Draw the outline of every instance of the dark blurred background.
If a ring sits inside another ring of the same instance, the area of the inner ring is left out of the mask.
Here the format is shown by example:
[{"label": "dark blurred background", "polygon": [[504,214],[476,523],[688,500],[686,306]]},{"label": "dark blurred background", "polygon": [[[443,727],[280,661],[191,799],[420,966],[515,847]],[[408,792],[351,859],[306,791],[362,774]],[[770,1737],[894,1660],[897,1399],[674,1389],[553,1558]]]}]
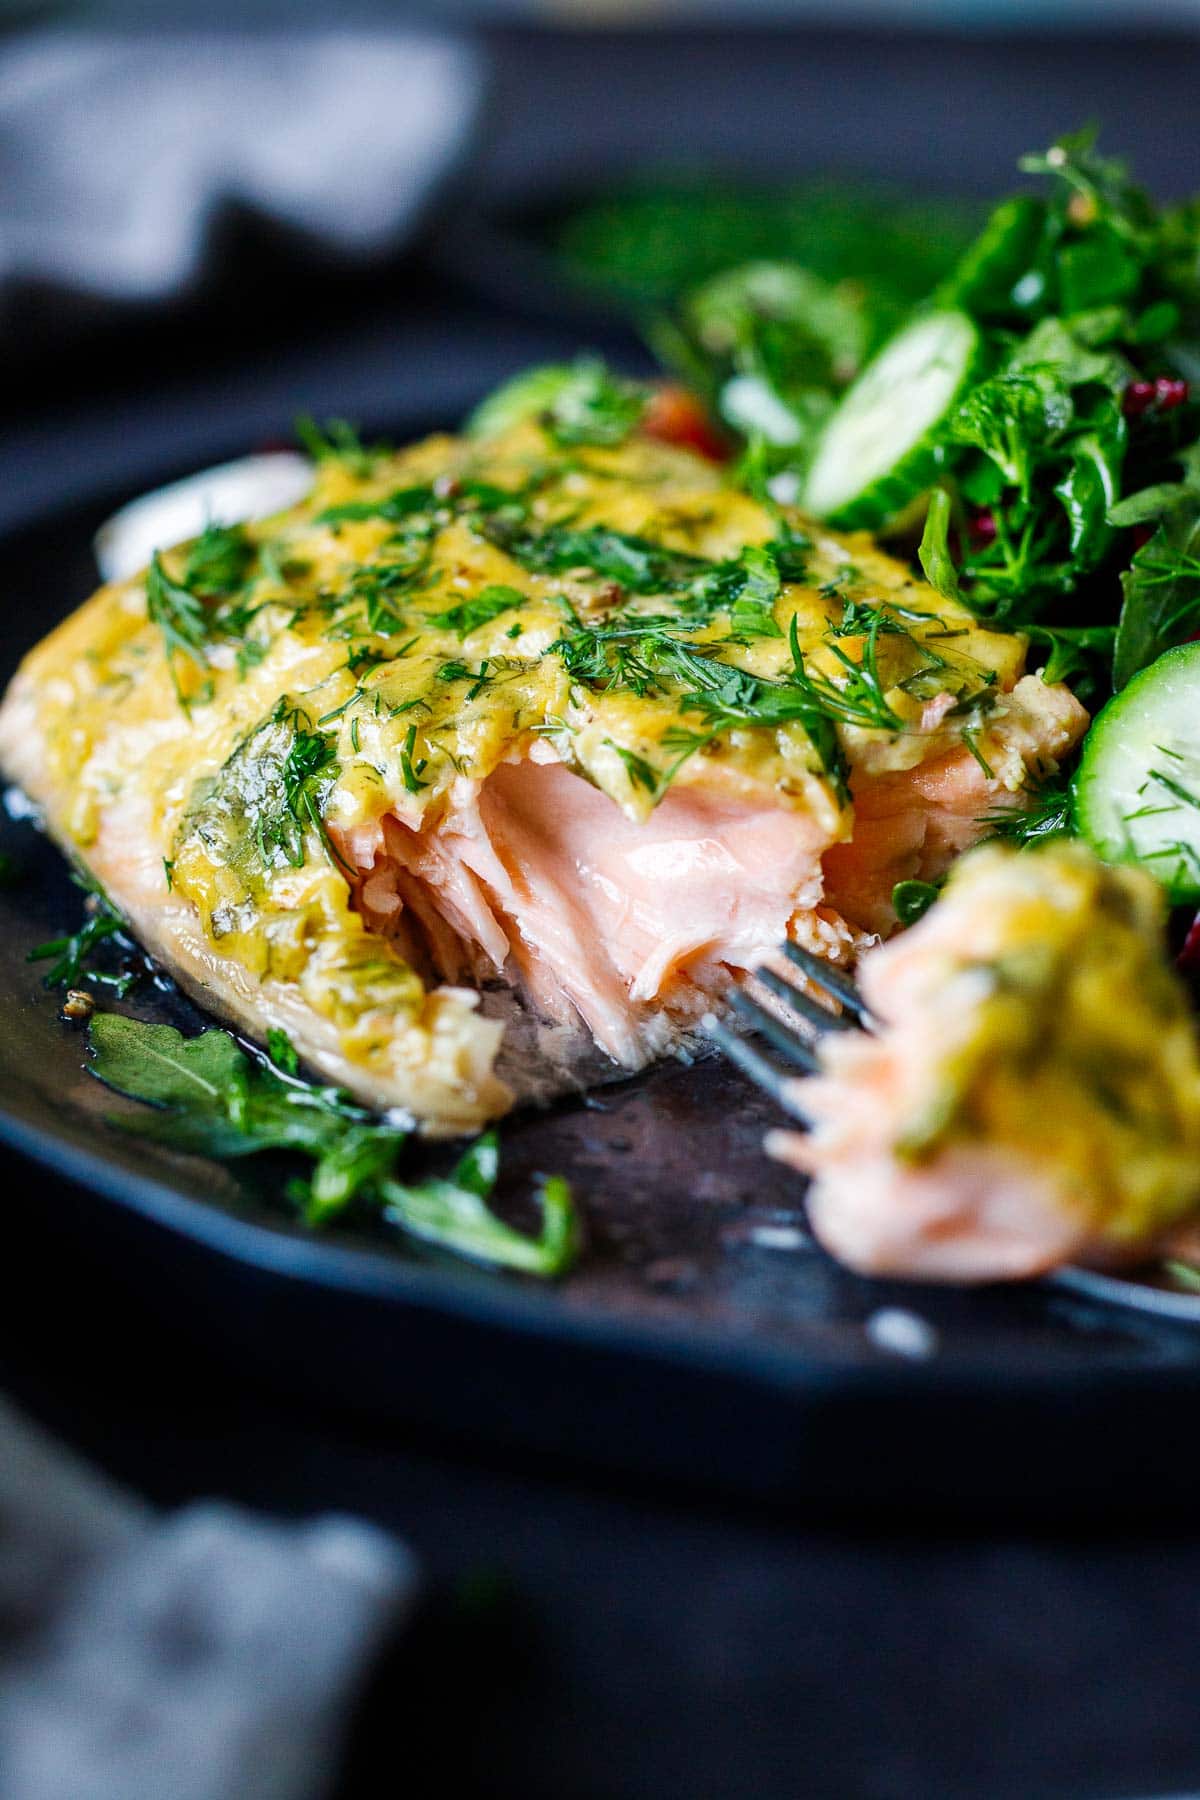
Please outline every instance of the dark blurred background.
[{"label": "dark blurred background", "polygon": [[[300,410],[398,434],[452,421],[512,369],[592,346],[633,367],[647,364],[638,302],[582,283],[559,253],[573,209],[637,178],[866,179],[969,203],[1007,190],[1016,156],[1091,118],[1164,198],[1200,188],[1200,7],[1157,0],[791,5],[728,0],[395,5],[141,3],[0,9],[0,533],[81,505],[87,517],[169,476],[288,437]],[[487,1455],[307,1402],[223,1361],[219,1320],[174,1319],[157,1258],[104,1263],[81,1200],[10,1157],[0,1291],[0,1382],[37,1416],[138,1491],[163,1504],[215,1492],[288,1516],[340,1505],[373,1516],[411,1542],[434,1580],[430,1613],[379,1681],[345,1793],[407,1788],[418,1749],[436,1753],[447,1786],[490,1796],[813,1797],[820,1800],[1116,1800],[1186,1788],[1200,1770],[1194,1592],[1200,1557],[1186,1525],[1143,1516],[1036,1519],[878,1516],[867,1493],[853,1518],[765,1512]],[[438,74],[406,88],[411,31],[451,33]],[[262,104],[288,80],[285,117]],[[388,1776],[371,1772],[366,1747],[388,1754]],[[449,121],[433,158],[416,154]]]},{"label": "dark blurred background", "polygon": [[[1159,193],[1176,196],[1196,184],[1194,105],[1200,48],[1191,4],[923,4],[810,6],[686,4],[339,6],[335,20],[307,1],[199,7],[177,3],[7,8],[6,63],[0,74],[0,309],[7,467],[0,519],[94,488],[105,425],[119,402],[123,430],[101,459],[115,489],[288,433],[295,411],[335,412],[398,429],[457,414],[493,381],[524,361],[590,344],[633,362],[645,358],[638,333],[617,314],[565,289],[539,235],[566,203],[638,177],[745,173],[773,181],[834,175],[885,178],[921,192],[986,197],[1012,186],[1016,155],[1093,118]],[[412,96],[389,103],[382,81],[363,110],[347,45],[369,63],[405,56],[406,33],[454,25],[478,61],[446,97],[456,121],[433,169],[411,180],[394,140]],[[319,34],[338,53],[313,131],[270,120],[279,141],[267,204],[226,142],[204,157],[204,121],[224,132],[248,109],[284,48]],[[101,182],[107,158],[123,180],[122,146],[135,174],[123,197],[191,245],[174,270],[121,271],[105,270],[102,240],[89,246],[82,278],[64,248],[82,233],[77,208],[48,230],[45,210],[84,176]],[[304,147],[299,181],[353,153],[369,170],[372,144],[385,138],[398,199],[392,219],[378,191],[359,233],[340,240],[330,228],[345,197],[334,192],[307,218],[286,163]],[[194,156],[174,193],[155,132],[169,131],[170,94],[189,106]],[[196,33],[218,49],[198,99],[189,79]],[[60,146],[53,194],[31,176],[48,144]],[[124,68],[131,45],[144,62]],[[75,134],[63,151],[61,121]]]}]

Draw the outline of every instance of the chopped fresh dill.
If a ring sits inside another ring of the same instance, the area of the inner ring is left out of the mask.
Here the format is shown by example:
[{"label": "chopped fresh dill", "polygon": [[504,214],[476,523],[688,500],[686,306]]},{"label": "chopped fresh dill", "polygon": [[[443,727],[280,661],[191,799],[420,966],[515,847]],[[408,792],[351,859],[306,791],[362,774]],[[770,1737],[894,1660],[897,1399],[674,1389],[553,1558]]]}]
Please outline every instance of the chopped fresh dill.
[{"label": "chopped fresh dill", "polygon": [[489,584],[472,598],[446,610],[429,616],[428,622],[430,626],[454,632],[461,637],[465,637],[509,610],[527,603],[527,596],[517,589],[503,584]]},{"label": "chopped fresh dill", "polygon": [[413,724],[408,729],[400,754],[402,777],[406,791],[413,795],[419,792],[429,784],[420,778],[427,765],[425,760],[414,761],[417,726]]},{"label": "chopped fresh dill", "polygon": [[210,618],[203,602],[190,588],[168,575],[159,553],[155,552],[151,558],[146,578],[147,617],[160,629],[169,671],[179,705],[187,712],[190,704],[182,689],[176,659],[182,655],[199,668],[207,666],[210,637]]},{"label": "chopped fresh dill", "polygon": [[74,933],[40,944],[28,952],[27,960],[31,962],[54,960],[42,980],[46,988],[73,987],[85,978],[111,986],[122,996],[129,991],[137,977],[128,973],[111,973],[90,967],[91,961],[101,945],[110,940],[126,937],[126,923],[101,890],[79,877],[73,877],[77,885],[85,889],[85,920]]},{"label": "chopped fresh dill", "polygon": [[1072,829],[1072,798],[1070,782],[1061,777],[1038,779],[1029,777],[1023,791],[1027,804],[1000,807],[981,817],[978,822],[987,828],[989,836],[1023,848],[1049,838],[1069,834]]}]

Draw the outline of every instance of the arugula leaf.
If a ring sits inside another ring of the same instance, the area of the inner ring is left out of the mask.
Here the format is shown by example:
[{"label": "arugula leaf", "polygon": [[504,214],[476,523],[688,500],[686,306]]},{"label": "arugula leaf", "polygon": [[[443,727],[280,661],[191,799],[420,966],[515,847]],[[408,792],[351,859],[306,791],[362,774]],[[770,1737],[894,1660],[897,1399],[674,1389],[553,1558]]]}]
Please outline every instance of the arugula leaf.
[{"label": "arugula leaf", "polygon": [[560,1276],[576,1261],[580,1246],[579,1224],[568,1184],[559,1176],[544,1178],[538,1195],[543,1225],[537,1238],[529,1238],[501,1221],[486,1205],[496,1182],[499,1164],[498,1141],[495,1132],[487,1132],[470,1147],[448,1178],[407,1185],[387,1176],[380,1181],[379,1190],[385,1216],[413,1236],[473,1259],[543,1277]]},{"label": "arugula leaf", "polygon": [[932,586],[945,597],[957,601],[961,599],[957,570],[948,542],[952,513],[952,501],[949,492],[942,486],[932,490],[918,554],[923,572]]},{"label": "arugula leaf", "polygon": [[1113,542],[1109,514],[1118,497],[1126,438],[1123,420],[1114,408],[1110,408],[1102,430],[1085,432],[1070,442],[1067,469],[1052,490],[1066,511],[1069,527],[1068,550],[1082,572],[1096,566],[1105,556]]},{"label": "arugula leaf", "polygon": [[1151,539],[1136,552],[1129,567],[1121,576],[1123,600],[1114,649],[1113,682],[1118,690],[1166,649],[1186,639],[1200,624],[1200,490],[1189,501],[1174,504],[1163,513]]},{"label": "arugula leaf", "polygon": [[[1030,623],[1025,628],[1032,642],[1047,644],[1049,652],[1043,671],[1043,679],[1051,685],[1085,675],[1094,676],[1096,663],[1111,663],[1117,628],[1113,625],[1069,627]],[[1103,685],[1094,679],[1090,685]]]},{"label": "arugula leaf", "polygon": [[[168,1025],[152,1025],[111,1013],[98,1013],[89,1026],[90,1072],[113,1090],[157,1109],[148,1115],[116,1116],[109,1121],[119,1128],[192,1153],[235,1159],[270,1151],[290,1151],[312,1160],[312,1177],[289,1183],[287,1193],[309,1225],[322,1226],[357,1200],[416,1238],[485,1262],[542,1276],[556,1276],[568,1269],[579,1249],[579,1228],[569,1188],[559,1177],[545,1181],[541,1195],[542,1229],[536,1238],[525,1237],[495,1216],[487,1205],[497,1178],[500,1157],[495,1132],[485,1133],[466,1153],[449,1177],[404,1184],[396,1178],[395,1164],[408,1134],[375,1120],[340,1090],[318,1086],[248,1056],[230,1034],[213,1027],[190,1039]],[[286,1034],[272,1033],[272,1052],[296,1058]]]},{"label": "arugula leaf", "polygon": [[245,1118],[249,1086],[249,1060],[229,1033],[212,1028],[189,1040],[172,1026],[145,1024],[114,1013],[97,1013],[90,1024],[89,1041],[96,1060],[90,1071],[116,1090],[157,1106],[187,1108],[195,1113],[236,1122]]}]

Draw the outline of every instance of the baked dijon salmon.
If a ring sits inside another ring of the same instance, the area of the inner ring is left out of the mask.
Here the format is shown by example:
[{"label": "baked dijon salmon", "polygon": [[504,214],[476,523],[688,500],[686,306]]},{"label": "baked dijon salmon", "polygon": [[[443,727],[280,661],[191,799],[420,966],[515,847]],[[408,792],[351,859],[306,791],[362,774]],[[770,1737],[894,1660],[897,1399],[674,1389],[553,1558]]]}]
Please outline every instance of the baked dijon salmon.
[{"label": "baked dijon salmon", "polygon": [[[0,711],[0,757],[69,854],[100,884],[146,947],[202,1002],[257,1037],[281,1026],[314,1068],[373,1104],[405,1110],[429,1132],[469,1131],[542,1083],[555,1056],[570,1067],[582,1039],[627,1070],[676,1047],[737,976],[786,935],[840,961],[895,924],[889,895],[898,879],[939,876],[999,804],[1018,804],[1029,774],[1048,771],[1081,735],[1087,717],[1068,691],[1024,672],[1024,640],[988,631],[861,535],[838,536],[734,487],[715,463],[632,431],[617,443],[578,442],[529,419],[487,437],[435,436],[400,453],[323,456],[308,501],[261,524],[216,529],[158,556],[138,578],[103,588],[27,656]],[[504,1050],[492,987],[518,988],[537,1027]]]}]

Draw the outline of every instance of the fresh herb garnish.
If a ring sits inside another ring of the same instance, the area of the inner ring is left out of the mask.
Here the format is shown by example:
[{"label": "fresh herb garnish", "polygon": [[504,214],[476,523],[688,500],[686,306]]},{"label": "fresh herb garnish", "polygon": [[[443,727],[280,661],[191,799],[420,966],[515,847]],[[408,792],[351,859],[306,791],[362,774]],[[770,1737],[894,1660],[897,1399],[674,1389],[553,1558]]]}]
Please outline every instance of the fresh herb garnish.
[{"label": "fresh herb garnish", "polygon": [[294,428],[298,439],[314,461],[337,460],[344,462],[353,474],[364,477],[370,474],[376,460],[387,452],[387,446],[382,443],[368,447],[364,445],[356,429],[346,421],[339,419],[327,421],[322,430],[310,415],[302,414],[295,421]]},{"label": "fresh herb garnish", "polygon": [[187,550],[181,584],[193,594],[213,598],[227,597],[241,588],[248,577],[256,555],[255,547],[248,538],[243,526],[210,523]]},{"label": "fresh herb garnish", "polygon": [[117,1092],[157,1109],[152,1114],[114,1116],[113,1125],[187,1152],[229,1160],[276,1150],[297,1154],[312,1161],[311,1176],[288,1184],[287,1195],[309,1225],[323,1225],[355,1204],[423,1241],[484,1262],[545,1277],[562,1275],[576,1257],[580,1235],[569,1188],[561,1178],[548,1178],[541,1191],[542,1230],[537,1238],[528,1237],[499,1220],[487,1204],[496,1184],[499,1162],[496,1134],[486,1132],[467,1152],[448,1177],[402,1182],[395,1168],[408,1134],[377,1120],[342,1091],[300,1080],[296,1052],[284,1033],[272,1032],[269,1064],[252,1059],[229,1034],[213,1027],[189,1039],[173,1028],[101,1012],[90,1022],[91,1073]]},{"label": "fresh herb garnish", "polygon": [[517,563],[535,573],[564,575],[576,572],[591,574],[641,596],[681,591],[716,567],[709,559],[671,550],[651,540],[603,526],[580,528],[555,524],[538,533],[485,527],[485,532]]},{"label": "fresh herb garnish", "polygon": [[112,972],[91,966],[96,952],[111,939],[126,939],[127,925],[102,890],[79,877],[73,876],[76,885],[85,889],[85,919],[74,933],[41,944],[28,952],[27,962],[54,960],[52,966],[42,979],[46,988],[75,987],[85,978],[113,987],[123,997],[135,983],[137,976],[127,971]]},{"label": "fresh herb garnish", "polygon": [[181,830],[180,844],[194,834],[218,860],[239,871],[252,887],[271,869],[304,866],[309,831],[315,833],[333,862],[343,864],[324,824],[324,809],[339,773],[335,733],[322,731],[304,708],[286,695],[280,699],[270,716],[236,748],[216,776],[199,784]]},{"label": "fresh herb garnish", "polygon": [[161,631],[167,664],[180,706],[187,712],[191,703],[180,682],[177,660],[182,655],[199,668],[207,666],[210,635],[210,618],[203,602],[190,588],[167,574],[160,555],[156,552],[151,559],[146,578],[147,616]]},{"label": "fresh herb garnish", "polygon": [[1022,804],[1000,807],[981,818],[979,823],[987,828],[989,837],[1024,847],[1072,832],[1072,795],[1069,781],[1061,776],[1042,778],[1027,777]]},{"label": "fresh herb garnish", "polygon": [[470,599],[443,611],[430,615],[427,622],[430,626],[453,632],[463,638],[508,611],[527,603],[527,596],[514,587],[502,584],[489,584]]}]

